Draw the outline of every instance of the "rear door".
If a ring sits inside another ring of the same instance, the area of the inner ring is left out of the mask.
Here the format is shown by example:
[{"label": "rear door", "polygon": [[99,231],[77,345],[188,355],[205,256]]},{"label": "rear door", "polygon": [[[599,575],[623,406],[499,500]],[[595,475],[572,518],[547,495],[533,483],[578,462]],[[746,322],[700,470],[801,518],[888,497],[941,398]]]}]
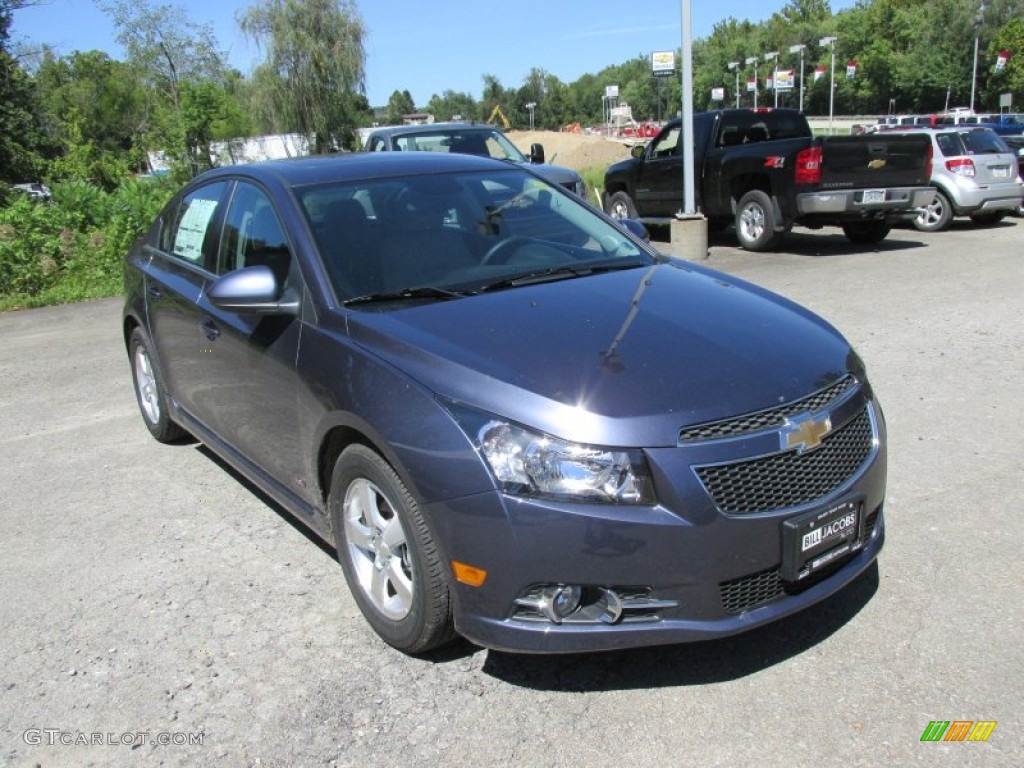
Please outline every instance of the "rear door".
[{"label": "rear door", "polygon": [[200,328],[205,291],[213,280],[223,207],[230,188],[230,182],[218,181],[203,185],[185,194],[167,216],[167,225],[163,228],[157,245],[149,248],[151,258],[145,270],[146,303],[150,330],[170,396],[186,411],[194,414],[197,407],[197,394],[205,374]]}]

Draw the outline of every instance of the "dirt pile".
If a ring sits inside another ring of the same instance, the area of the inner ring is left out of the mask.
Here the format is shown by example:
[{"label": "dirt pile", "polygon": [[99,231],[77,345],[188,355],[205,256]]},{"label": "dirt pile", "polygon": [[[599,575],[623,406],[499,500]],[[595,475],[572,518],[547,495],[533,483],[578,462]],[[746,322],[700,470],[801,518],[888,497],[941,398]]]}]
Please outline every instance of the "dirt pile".
[{"label": "dirt pile", "polygon": [[531,143],[541,143],[545,151],[546,162],[568,167],[578,171],[593,167],[605,167],[629,156],[629,147],[624,144],[598,136],[550,131],[513,131],[506,134],[523,153],[528,153]]}]

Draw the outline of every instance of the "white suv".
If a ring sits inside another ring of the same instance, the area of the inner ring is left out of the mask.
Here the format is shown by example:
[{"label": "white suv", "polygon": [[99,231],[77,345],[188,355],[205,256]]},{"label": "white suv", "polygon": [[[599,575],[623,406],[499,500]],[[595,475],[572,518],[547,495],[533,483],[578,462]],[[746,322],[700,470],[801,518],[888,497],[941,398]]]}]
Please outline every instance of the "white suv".
[{"label": "white suv", "polygon": [[934,202],[927,206],[914,220],[915,227],[922,231],[940,231],[946,229],[954,216],[968,216],[978,224],[992,224],[1018,209],[1024,196],[1024,184],[1020,177],[1015,154],[991,128],[958,125],[932,129],[916,129],[910,132],[931,135],[933,143],[933,163],[930,184],[938,189]]}]

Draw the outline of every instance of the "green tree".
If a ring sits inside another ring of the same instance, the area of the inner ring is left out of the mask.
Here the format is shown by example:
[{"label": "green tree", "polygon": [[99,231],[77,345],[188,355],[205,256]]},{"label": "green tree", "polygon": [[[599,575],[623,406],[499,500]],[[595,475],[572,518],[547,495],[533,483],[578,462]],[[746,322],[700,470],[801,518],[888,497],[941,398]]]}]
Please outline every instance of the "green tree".
[{"label": "green tree", "polygon": [[9,33],[12,12],[28,4],[18,0],[0,0],[0,180],[17,183],[36,178],[43,164],[37,150],[44,143],[40,128],[39,109],[32,81],[8,50]]},{"label": "green tree", "polygon": [[[998,104],[999,94],[1010,92],[1014,95],[1015,104],[1019,105],[1024,99],[1024,16],[1019,16],[1010,20],[999,29],[988,48],[986,59],[988,72],[987,103]],[[1009,51],[1011,55],[1002,72],[996,73],[993,68],[1000,51]]]},{"label": "green tree", "polygon": [[434,93],[425,109],[440,120],[448,120],[457,119],[474,122],[479,120],[487,115],[481,116],[479,106],[470,94],[446,90],[440,96]]},{"label": "green tree", "polygon": [[390,96],[387,107],[387,122],[391,125],[401,125],[404,115],[414,113],[416,109],[415,103],[411,95],[408,90],[401,91],[395,90]]},{"label": "green tree", "polygon": [[142,143],[150,149],[163,149],[180,175],[191,176],[211,166],[208,124],[218,116],[206,113],[202,109],[220,110],[222,106],[217,100],[206,98],[206,87],[199,83],[209,80],[221,84],[225,69],[212,27],[193,22],[181,6],[155,5],[137,0],[105,0],[98,4],[111,18],[115,26],[117,40],[127,52],[129,64],[135,68],[149,96]]},{"label": "green tree", "polygon": [[275,114],[293,116],[300,130],[313,138],[317,152],[325,152],[355,145],[355,133],[361,114],[358,96],[365,93],[365,73],[364,26],[354,2],[350,0],[262,0],[248,9],[240,18],[242,31],[266,51],[266,58],[262,79],[268,90],[266,97],[273,105]]}]

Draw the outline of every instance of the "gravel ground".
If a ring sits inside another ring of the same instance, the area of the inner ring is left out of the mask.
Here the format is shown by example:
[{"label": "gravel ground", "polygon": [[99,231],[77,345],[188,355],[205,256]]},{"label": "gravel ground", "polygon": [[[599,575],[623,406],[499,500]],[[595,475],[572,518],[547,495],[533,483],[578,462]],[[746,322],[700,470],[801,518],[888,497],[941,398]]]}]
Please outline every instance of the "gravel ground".
[{"label": "gravel ground", "polygon": [[[730,236],[712,240],[710,263],[804,302],[842,328],[863,355],[889,420],[888,541],[878,567],[834,598],[799,616],[727,641],[589,656],[518,657],[458,643],[427,659],[407,658],[378,641],[358,614],[333,555],[290,523],[288,516],[196,443],[164,447],[151,440],[136,410],[119,329],[120,303],[115,300],[0,315],[0,513],[3,525],[0,541],[0,764],[21,766],[190,765],[256,766],[475,765],[925,766],[1024,765],[1021,541],[1024,536],[1020,404],[1024,399],[1023,219],[980,230],[960,223],[940,236],[899,229],[874,251],[857,251],[835,230],[790,236],[784,253],[752,254],[733,249]],[[920,743],[930,720],[993,720],[999,723],[986,743]]]}]

